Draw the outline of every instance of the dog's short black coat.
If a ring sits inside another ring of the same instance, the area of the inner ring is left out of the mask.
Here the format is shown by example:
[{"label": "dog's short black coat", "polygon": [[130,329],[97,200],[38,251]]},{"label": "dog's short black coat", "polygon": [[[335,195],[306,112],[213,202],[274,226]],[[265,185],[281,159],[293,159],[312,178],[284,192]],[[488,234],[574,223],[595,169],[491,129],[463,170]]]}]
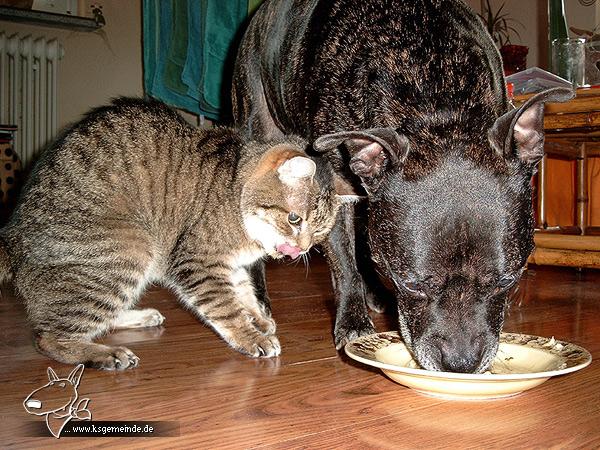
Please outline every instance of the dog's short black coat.
[{"label": "dog's short black coat", "polygon": [[[543,155],[543,101],[564,101],[572,96],[571,90],[559,89],[539,94],[517,110],[509,110],[499,53],[477,16],[459,0],[267,0],[251,22],[239,50],[234,79],[234,115],[237,123],[256,139],[292,132],[314,140],[314,149],[325,152],[338,170],[358,177],[368,196],[368,232],[371,255],[380,273],[391,280],[398,305],[400,332],[421,365],[427,369],[466,372],[485,371],[496,351],[510,288],[516,284],[533,246],[533,220],[530,181],[536,165]],[[326,250],[330,259],[338,303],[335,336],[338,347],[355,336],[374,331],[365,306],[365,287],[357,271],[352,238],[352,217],[342,216]]]}]

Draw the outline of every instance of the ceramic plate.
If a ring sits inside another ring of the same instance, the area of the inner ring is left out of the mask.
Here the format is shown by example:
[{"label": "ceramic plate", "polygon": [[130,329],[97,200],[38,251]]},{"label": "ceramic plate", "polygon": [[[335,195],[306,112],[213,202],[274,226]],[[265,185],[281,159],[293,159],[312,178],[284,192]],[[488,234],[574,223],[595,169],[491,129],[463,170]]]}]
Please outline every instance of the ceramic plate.
[{"label": "ceramic plate", "polygon": [[384,332],[361,337],[347,344],[344,350],[352,359],[379,368],[391,379],[424,394],[447,398],[462,399],[486,399],[510,396],[532,388],[542,383],[551,377],[577,371],[589,365],[592,359],[590,353],[583,348],[573,344],[549,338],[521,334],[501,333],[498,352],[489,372],[482,374],[469,374],[431,371],[419,368],[397,332]]}]

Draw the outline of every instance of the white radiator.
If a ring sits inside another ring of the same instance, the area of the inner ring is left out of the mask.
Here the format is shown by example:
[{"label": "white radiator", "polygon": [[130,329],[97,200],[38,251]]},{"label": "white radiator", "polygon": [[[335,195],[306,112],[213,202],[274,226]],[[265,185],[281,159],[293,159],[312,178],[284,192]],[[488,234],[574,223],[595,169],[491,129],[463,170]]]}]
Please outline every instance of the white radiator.
[{"label": "white radiator", "polygon": [[18,125],[14,147],[22,161],[23,167],[28,167],[38,154],[57,134],[57,92],[58,62],[64,55],[63,48],[56,39],[48,40],[44,37],[34,38],[30,35],[24,37],[17,34],[7,36],[4,32],[0,32],[0,124]]}]

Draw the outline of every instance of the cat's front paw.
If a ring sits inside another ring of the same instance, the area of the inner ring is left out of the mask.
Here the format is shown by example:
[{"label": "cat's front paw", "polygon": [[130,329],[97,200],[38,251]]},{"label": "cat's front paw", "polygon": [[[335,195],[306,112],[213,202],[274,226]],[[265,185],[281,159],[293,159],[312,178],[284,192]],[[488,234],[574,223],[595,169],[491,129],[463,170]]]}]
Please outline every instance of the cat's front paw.
[{"label": "cat's front paw", "polygon": [[276,324],[274,320],[270,317],[264,316],[258,317],[253,315],[250,320],[253,325],[263,334],[268,335],[273,335],[276,330]]},{"label": "cat's front paw", "polygon": [[246,320],[253,328],[257,330],[261,333],[265,335],[271,335],[275,334],[276,330],[276,324],[274,320],[271,316],[270,310],[260,304],[255,308],[246,310],[242,312]]},{"label": "cat's front paw", "polygon": [[240,342],[234,345],[241,352],[255,358],[269,358],[279,356],[281,352],[281,347],[278,338],[274,335],[263,335],[261,334],[254,337],[251,342]]},{"label": "cat's front paw", "polygon": [[269,358],[279,356],[281,352],[281,347],[278,338],[274,335],[266,335],[255,344],[252,356],[257,357],[262,357]]}]

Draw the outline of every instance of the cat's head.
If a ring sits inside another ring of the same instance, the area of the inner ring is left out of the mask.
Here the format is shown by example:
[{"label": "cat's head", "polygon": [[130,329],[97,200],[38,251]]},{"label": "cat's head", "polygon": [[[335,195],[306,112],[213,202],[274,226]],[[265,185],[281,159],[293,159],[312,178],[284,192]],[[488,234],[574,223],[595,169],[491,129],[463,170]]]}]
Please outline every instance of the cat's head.
[{"label": "cat's head", "polygon": [[325,160],[313,159],[307,156],[298,145],[290,143],[276,144],[267,150],[244,186],[241,201],[244,226],[249,237],[260,244],[267,254],[276,258],[286,256],[295,258],[305,253],[314,245],[323,241],[335,223],[336,213],[342,199],[336,195],[333,171]]}]

